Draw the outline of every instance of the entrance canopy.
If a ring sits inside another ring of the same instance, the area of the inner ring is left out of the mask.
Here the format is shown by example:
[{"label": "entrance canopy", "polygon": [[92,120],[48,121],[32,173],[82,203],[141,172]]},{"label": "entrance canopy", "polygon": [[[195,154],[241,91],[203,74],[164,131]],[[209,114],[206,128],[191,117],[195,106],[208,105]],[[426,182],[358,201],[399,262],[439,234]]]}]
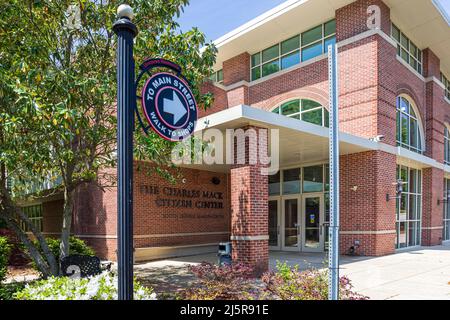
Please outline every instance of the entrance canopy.
[{"label": "entrance canopy", "polygon": [[[255,126],[269,129],[278,129],[279,141],[280,167],[285,167],[302,163],[310,163],[324,161],[328,161],[329,157],[329,129],[302,121],[252,107],[244,105],[240,105],[205,117],[198,120],[195,133],[198,134],[207,132],[207,129],[217,129],[221,131],[224,138],[227,129],[236,129],[248,126]],[[343,155],[378,149],[378,143],[367,139],[340,132],[340,154]],[[218,172],[227,172],[231,165],[221,164],[208,165],[203,164],[201,165],[181,165],[185,167]],[[269,153],[273,150],[269,136]],[[223,153],[225,156],[225,143]]]}]

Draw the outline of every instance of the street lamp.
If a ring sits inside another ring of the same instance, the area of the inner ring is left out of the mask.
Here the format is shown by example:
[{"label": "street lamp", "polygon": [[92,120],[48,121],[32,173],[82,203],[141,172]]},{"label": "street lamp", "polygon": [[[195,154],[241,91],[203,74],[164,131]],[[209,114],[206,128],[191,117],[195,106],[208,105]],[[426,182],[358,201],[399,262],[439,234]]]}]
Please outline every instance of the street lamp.
[{"label": "street lamp", "polygon": [[133,190],[132,186],[133,162],[133,152],[134,104],[136,103],[135,94],[135,77],[133,53],[133,39],[138,33],[137,27],[132,23],[133,11],[130,6],[123,4],[117,8],[118,19],[114,24],[112,29],[117,35],[117,122],[118,126],[117,139],[118,163],[117,167],[118,183],[117,197],[118,201],[118,217],[117,221],[118,235],[118,255],[117,259],[118,263],[118,300],[133,300]]}]

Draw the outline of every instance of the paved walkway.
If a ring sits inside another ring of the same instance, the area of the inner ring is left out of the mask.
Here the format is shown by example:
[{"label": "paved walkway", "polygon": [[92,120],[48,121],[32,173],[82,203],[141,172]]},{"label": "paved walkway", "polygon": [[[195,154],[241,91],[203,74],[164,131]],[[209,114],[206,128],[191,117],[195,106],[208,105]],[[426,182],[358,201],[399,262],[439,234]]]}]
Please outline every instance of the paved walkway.
[{"label": "paved walkway", "polygon": [[[437,246],[435,247],[424,247],[387,256],[374,258],[366,257],[352,257],[342,256],[340,261],[341,275],[347,275],[352,281],[355,291],[374,299],[409,299],[413,300],[434,299],[443,299],[450,300],[450,246]],[[199,263],[203,261],[217,262],[216,254],[208,254],[143,263],[135,265],[135,274],[143,282],[154,287],[156,292],[179,291],[196,280],[187,270],[187,265]],[[302,270],[310,267],[319,268],[326,267],[326,254],[283,252],[270,252],[270,268],[274,268],[277,260],[286,261],[291,265],[299,265]]]}]

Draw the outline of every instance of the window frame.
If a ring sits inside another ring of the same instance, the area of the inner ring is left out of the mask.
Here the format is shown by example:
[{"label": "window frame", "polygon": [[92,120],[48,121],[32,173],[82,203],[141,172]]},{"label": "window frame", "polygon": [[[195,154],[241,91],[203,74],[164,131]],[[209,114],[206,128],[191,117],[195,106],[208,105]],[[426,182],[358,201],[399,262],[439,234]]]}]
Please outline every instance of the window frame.
[{"label": "window frame", "polygon": [[[220,69],[216,71],[208,78],[215,83],[222,84],[223,84],[223,69]],[[221,74],[221,79],[219,79],[219,74]]]},{"label": "window frame", "polygon": [[444,95],[449,101],[450,99],[450,82],[449,78],[445,76],[443,72],[440,73],[441,78],[441,82],[444,86]]},{"label": "window frame", "polygon": [[[421,244],[422,218],[423,214],[422,210],[423,196],[423,192],[422,188],[423,182],[423,174],[421,169],[418,169],[399,164],[397,164],[397,174],[396,172],[397,179],[401,179],[402,175],[402,169],[406,169],[406,171],[407,183],[404,187],[404,191],[402,193],[401,199],[396,199],[396,210],[395,214],[396,220],[396,235],[395,248],[400,249],[422,245]],[[400,229],[401,223],[405,225],[406,242],[406,246],[400,246]],[[409,244],[410,240],[410,226],[413,222],[416,226],[415,233],[416,231],[416,242],[412,245]],[[415,204],[416,215],[415,219],[410,219],[410,207],[411,197],[415,198],[416,206]],[[403,195],[406,195],[405,200],[406,201],[405,205],[406,219],[400,219],[401,213],[401,208],[403,199]],[[417,172],[414,176],[416,188],[416,192],[412,192],[411,187],[411,171]]]},{"label": "window frame", "polygon": [[[390,35],[393,40],[397,43],[397,55],[409,65],[417,72],[421,75],[423,75],[423,51],[402,32],[400,28],[393,23],[391,23],[391,30]],[[411,44],[416,48],[417,52],[417,57],[411,53]],[[394,29],[399,32],[399,39],[396,39],[394,35]],[[407,48],[402,42],[402,37],[406,39]],[[406,59],[402,56],[403,50],[407,53]],[[411,64],[411,60],[415,61],[417,65],[415,68],[413,64]]]},{"label": "window frame", "polygon": [[[328,128],[329,126],[329,121],[327,123],[326,119],[329,118],[329,112],[327,108],[318,102],[310,99],[304,98],[296,98],[294,99],[286,100],[271,110],[271,112],[283,116],[306,122],[311,124],[320,126]],[[303,114],[310,113],[317,110],[321,110],[321,118],[322,122],[320,125],[307,121],[303,120]],[[288,104],[296,101],[300,102],[299,103],[299,111],[291,114],[287,115],[282,114],[282,107]],[[318,106],[307,110],[303,110],[303,101],[310,101],[318,104]],[[328,113],[328,117],[326,117],[326,113]],[[278,110],[278,112],[274,111]],[[298,118],[295,117],[298,116]]]},{"label": "window frame", "polygon": [[[22,206],[22,211],[27,215],[30,221],[38,231],[42,232],[43,230],[43,208],[42,204],[33,204],[35,205],[31,205],[23,207]],[[21,228],[26,232],[31,232],[23,220],[21,223]]]},{"label": "window frame", "polygon": [[444,125],[444,164],[449,165],[450,165],[450,129],[448,124],[446,122]]},{"label": "window frame", "polygon": [[[325,35],[325,26],[332,22],[336,19],[332,19],[296,35],[288,38],[273,45],[267,47],[251,55],[250,60],[250,77],[251,81],[255,81],[271,75],[276,73],[290,68],[303,62],[313,59],[317,56],[304,60],[302,58],[302,54],[304,49],[311,46],[321,43],[321,54],[326,54],[329,48],[325,48],[325,43],[329,40],[334,38],[336,41],[336,28],[334,28],[334,32],[327,35]],[[307,32],[319,27],[320,26],[322,31],[321,38],[305,45],[303,45],[302,40],[302,35]],[[274,58],[267,61],[263,62],[262,57],[262,52],[275,46],[278,46],[278,56]],[[294,38],[298,38],[299,46],[287,52],[282,53],[282,44],[287,41]],[[285,68],[283,68],[282,62],[284,58],[297,52],[298,52],[299,58],[299,62],[289,66]],[[273,63],[273,62],[277,61],[278,69],[277,71],[264,75],[263,74],[263,66],[269,63]],[[260,63],[253,65],[253,56],[259,56],[258,62]],[[259,77],[253,78],[253,70],[259,70]]]},{"label": "window frame", "polygon": [[[443,201],[443,229],[442,240],[445,241],[449,241],[450,239],[450,205],[447,201]],[[448,200],[448,194],[450,191],[450,178],[445,176],[444,181],[444,200]]]},{"label": "window frame", "polygon": [[[425,150],[425,144],[423,126],[419,111],[413,101],[409,96],[403,94],[396,97],[396,141],[397,145],[411,151],[421,154],[423,154]],[[412,145],[410,140],[411,136],[410,126],[411,122],[411,119],[416,121],[417,125],[416,124],[417,147]],[[408,142],[406,143],[402,141],[403,136],[402,133],[402,115],[406,116],[408,120],[407,124],[408,126]],[[402,98],[408,105],[409,112],[402,111],[400,107]],[[415,116],[411,114],[411,108],[415,114]]]}]

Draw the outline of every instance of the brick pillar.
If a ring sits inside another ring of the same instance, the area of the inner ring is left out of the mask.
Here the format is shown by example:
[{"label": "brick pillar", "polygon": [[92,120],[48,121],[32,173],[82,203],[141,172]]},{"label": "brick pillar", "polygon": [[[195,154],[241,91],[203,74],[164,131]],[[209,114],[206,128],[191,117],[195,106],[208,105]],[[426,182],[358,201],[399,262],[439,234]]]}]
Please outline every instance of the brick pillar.
[{"label": "brick pillar", "polygon": [[336,32],[337,41],[341,41],[369,30],[367,26],[367,22],[369,15],[367,12],[368,7],[372,5],[376,5],[380,7],[381,11],[381,30],[388,35],[390,34],[390,8],[381,0],[359,0],[341,8],[336,11]]},{"label": "brick pillar", "polygon": [[249,91],[248,87],[246,83],[250,81],[250,53],[244,52],[228,60],[223,63],[224,77],[224,85],[229,86],[237,83],[242,82],[241,84],[233,88],[230,88],[227,92],[228,106],[232,107],[243,104],[249,104]]},{"label": "brick pillar", "polygon": [[[252,143],[250,139],[246,139],[244,148],[246,155],[244,164],[237,164],[233,165],[230,173],[231,197],[231,229],[232,255],[233,261],[246,264],[255,268],[256,275],[259,275],[268,270],[268,238],[268,176],[262,173],[261,170],[264,166],[258,160],[256,164],[252,164],[249,160],[249,155],[264,151],[267,152],[267,145],[263,146],[263,149],[258,150],[258,143]],[[267,130],[262,128],[252,127],[247,127],[243,130],[254,129],[258,137],[261,130]]]},{"label": "brick pillar", "polygon": [[423,174],[422,197],[423,201],[422,220],[422,245],[427,246],[438,245],[442,243],[443,213],[443,203],[438,204],[438,200],[442,200],[444,187],[443,184],[444,175],[443,170],[435,168],[426,168],[422,170]]},{"label": "brick pillar", "polygon": [[428,78],[429,77],[435,77],[440,80],[440,60],[434,53],[431,49],[427,48],[423,50],[423,71],[424,77]]},{"label": "brick pillar", "polygon": [[359,247],[355,247],[357,254],[369,256],[379,256],[394,253],[395,249],[395,200],[386,201],[386,194],[395,195],[395,187],[391,184],[396,181],[396,159],[394,155],[379,151],[370,151],[341,156],[340,161],[340,204],[341,208],[340,233],[340,254],[347,254],[350,247],[359,242]]}]

